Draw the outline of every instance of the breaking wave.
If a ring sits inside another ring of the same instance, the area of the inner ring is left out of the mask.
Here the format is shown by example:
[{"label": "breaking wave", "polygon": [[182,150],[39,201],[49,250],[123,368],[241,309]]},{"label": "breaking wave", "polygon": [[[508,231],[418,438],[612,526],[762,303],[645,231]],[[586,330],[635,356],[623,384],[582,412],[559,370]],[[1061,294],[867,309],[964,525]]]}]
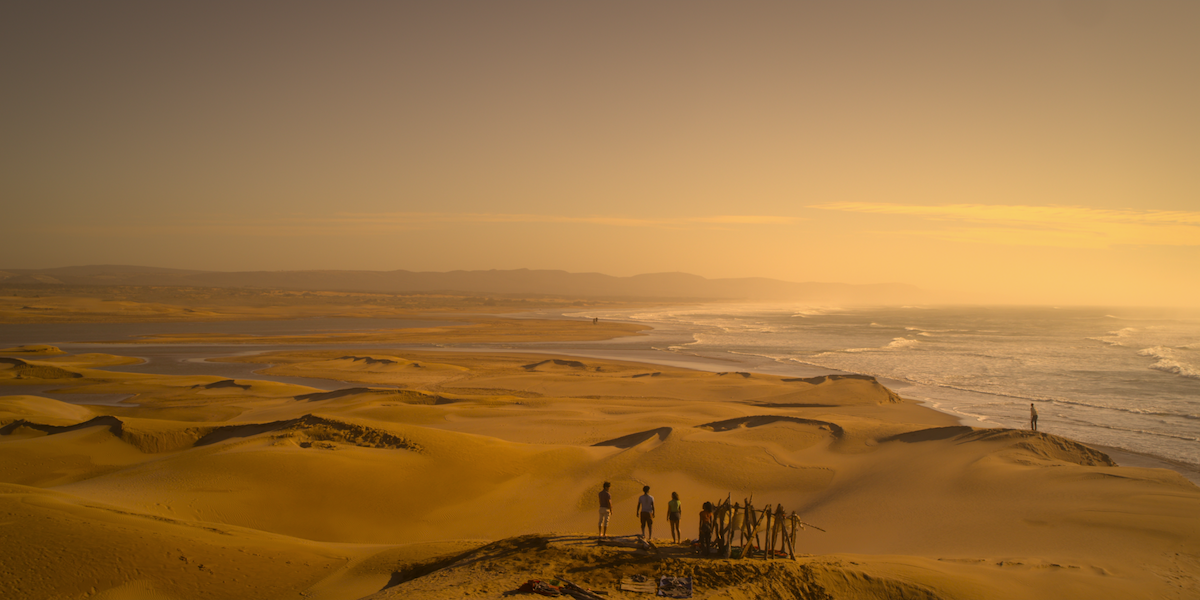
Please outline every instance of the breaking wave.
[{"label": "breaking wave", "polygon": [[1128,327],[1119,330],[1110,332],[1108,336],[1090,337],[1086,339],[1098,341],[1111,346],[1125,346],[1124,342],[1128,340],[1137,330],[1136,328]]},{"label": "breaking wave", "polygon": [[1177,355],[1173,349],[1162,346],[1156,346],[1138,351],[1138,355],[1158,359],[1149,368],[1193,379],[1200,379],[1200,368],[1185,362]]},{"label": "breaking wave", "polygon": [[824,352],[816,355],[817,356],[835,355],[841,353],[860,353],[869,352],[892,351],[915,347],[922,343],[918,340],[898,337],[886,345],[881,347],[861,348],[850,348],[837,351]]}]

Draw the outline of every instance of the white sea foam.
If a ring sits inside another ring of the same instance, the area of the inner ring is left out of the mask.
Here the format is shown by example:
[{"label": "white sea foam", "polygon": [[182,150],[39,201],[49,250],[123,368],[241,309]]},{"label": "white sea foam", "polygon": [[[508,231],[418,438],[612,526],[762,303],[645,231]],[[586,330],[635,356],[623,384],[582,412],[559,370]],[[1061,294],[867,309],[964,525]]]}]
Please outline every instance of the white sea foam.
[{"label": "white sea foam", "polygon": [[843,313],[844,309],[837,307],[794,307],[790,309],[792,318],[805,318],[829,315],[834,315]]},{"label": "white sea foam", "polygon": [[1185,377],[1195,379],[1200,379],[1200,368],[1183,361],[1173,349],[1162,346],[1156,346],[1138,351],[1138,355],[1159,359],[1149,368]]},{"label": "white sea foam", "polygon": [[817,356],[833,355],[839,353],[859,353],[870,352],[893,351],[914,347],[920,344],[920,341],[908,338],[896,337],[893,341],[886,345],[881,347],[867,348],[850,348],[835,352],[826,352],[818,354]]},{"label": "white sea foam", "polygon": [[1136,328],[1128,327],[1116,331],[1112,331],[1106,336],[1089,337],[1087,339],[1104,343],[1111,346],[1122,346],[1127,345],[1123,342],[1129,341],[1129,338],[1138,331]]},{"label": "white sea foam", "polygon": [[[1042,412],[1047,420],[1061,427],[1063,433],[1079,439],[1200,463],[1200,446],[1196,446],[1200,408],[1196,386],[1200,381],[1200,320],[1130,318],[1077,311],[1066,318],[1052,317],[1043,320],[1026,310],[965,312],[961,311],[901,313],[893,309],[839,311],[837,320],[823,317],[833,312],[827,308],[790,305],[759,307],[710,305],[702,307],[667,307],[636,312],[663,322],[669,330],[695,334],[691,345],[677,336],[668,341],[673,352],[729,353],[807,367],[870,375],[913,387],[900,393],[928,396],[946,410],[958,415],[970,415],[1004,426],[1018,426],[1027,415],[1028,402],[1051,402],[1058,410]],[[628,318],[631,312],[612,311],[615,318]],[[1084,338],[1098,343],[1080,344]]]}]

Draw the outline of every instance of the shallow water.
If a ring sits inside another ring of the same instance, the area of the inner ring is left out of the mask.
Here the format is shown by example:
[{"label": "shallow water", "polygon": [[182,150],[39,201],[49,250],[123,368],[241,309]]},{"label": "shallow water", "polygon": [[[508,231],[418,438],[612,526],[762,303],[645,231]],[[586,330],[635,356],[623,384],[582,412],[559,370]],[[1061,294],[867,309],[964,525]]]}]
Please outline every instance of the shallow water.
[{"label": "shallow water", "polygon": [[[140,336],[173,333],[224,333],[258,335],[286,335],[328,332],[365,331],[455,325],[460,323],[399,319],[315,318],[265,321],[130,323],[0,324],[0,348],[34,344],[56,345],[67,353],[103,353],[141,358],[142,364],[103,367],[107,371],[183,375],[205,375],[236,379],[252,379],[300,385],[328,391],[357,387],[363,384],[315,378],[275,376],[261,373],[270,364],[212,362],[206,359],[287,350],[311,350],[336,348],[341,344],[305,345],[264,345],[93,343],[85,342],[131,340]],[[65,402],[80,404],[116,404],[130,395],[53,393],[48,391],[68,387],[61,385],[6,387],[4,393],[25,393],[43,395]],[[351,343],[344,346],[358,348],[370,347],[374,344]]]}]

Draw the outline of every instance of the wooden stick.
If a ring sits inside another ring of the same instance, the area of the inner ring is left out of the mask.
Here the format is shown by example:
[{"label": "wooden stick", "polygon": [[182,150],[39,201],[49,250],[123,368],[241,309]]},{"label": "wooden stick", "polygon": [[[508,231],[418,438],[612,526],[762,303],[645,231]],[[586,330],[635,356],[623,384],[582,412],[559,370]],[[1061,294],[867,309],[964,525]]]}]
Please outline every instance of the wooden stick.
[{"label": "wooden stick", "polygon": [[745,509],[745,518],[743,523],[742,538],[742,545],[743,549],[739,559],[745,558],[751,552],[751,548],[747,541],[753,538],[754,525],[756,520],[754,509],[748,500]]},{"label": "wooden stick", "polygon": [[791,554],[794,561],[796,560],[795,545],[796,538],[797,534],[797,523],[798,519],[794,510],[791,514],[791,541],[790,539],[791,547]]},{"label": "wooden stick", "polygon": [[766,550],[769,560],[774,558],[775,533],[774,514],[769,512],[765,515],[767,520],[766,529],[764,533],[764,538],[766,545]]},{"label": "wooden stick", "polygon": [[723,558],[727,559],[731,557],[732,545],[737,518],[740,507],[735,503],[732,509],[732,514],[729,521],[727,536],[728,540],[723,553]]},{"label": "wooden stick", "polygon": [[[775,545],[776,555],[781,551],[786,553],[786,542],[784,532],[786,531],[785,526],[786,525],[785,520],[786,514],[781,511],[778,511],[775,516],[775,528],[778,533],[778,543]],[[783,508],[780,504],[778,508]]]}]

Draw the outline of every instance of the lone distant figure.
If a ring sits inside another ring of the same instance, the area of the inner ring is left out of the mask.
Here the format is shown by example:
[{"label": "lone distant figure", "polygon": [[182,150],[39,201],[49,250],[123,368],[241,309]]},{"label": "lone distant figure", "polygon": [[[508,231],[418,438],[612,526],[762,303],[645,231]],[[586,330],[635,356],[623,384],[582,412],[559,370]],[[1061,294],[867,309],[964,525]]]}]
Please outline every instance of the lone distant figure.
[{"label": "lone distant figure", "polygon": [[593,323],[594,325],[598,324],[598,317],[594,317],[593,319]]},{"label": "lone distant figure", "polygon": [[654,498],[649,494],[650,486],[643,486],[643,495],[638,498],[637,511],[640,520],[642,535],[644,539],[649,540],[652,538],[653,528],[653,519],[655,515],[655,509]]},{"label": "lone distant figure", "polygon": [[606,537],[607,529],[612,511],[611,500],[611,495],[609,491],[610,486],[610,482],[603,482],[603,488],[599,493],[599,537]]},{"label": "lone distant figure", "polygon": [[1036,432],[1037,430],[1038,414],[1035,407],[1033,403],[1031,403],[1030,408],[1030,424],[1031,430]]}]

